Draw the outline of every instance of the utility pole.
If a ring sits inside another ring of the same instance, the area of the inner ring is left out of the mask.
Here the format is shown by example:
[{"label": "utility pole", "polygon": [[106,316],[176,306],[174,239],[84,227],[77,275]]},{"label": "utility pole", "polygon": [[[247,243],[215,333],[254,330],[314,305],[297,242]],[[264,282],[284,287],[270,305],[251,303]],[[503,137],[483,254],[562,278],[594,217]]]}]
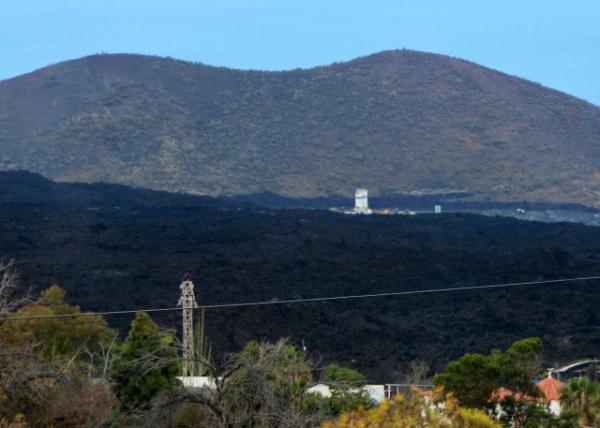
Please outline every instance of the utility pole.
[{"label": "utility pole", "polygon": [[178,306],[182,306],[183,330],[182,329],[183,341],[183,376],[195,376],[194,351],[193,315],[193,309],[197,307],[194,294],[194,286],[187,273],[180,286],[181,291],[181,295]]}]

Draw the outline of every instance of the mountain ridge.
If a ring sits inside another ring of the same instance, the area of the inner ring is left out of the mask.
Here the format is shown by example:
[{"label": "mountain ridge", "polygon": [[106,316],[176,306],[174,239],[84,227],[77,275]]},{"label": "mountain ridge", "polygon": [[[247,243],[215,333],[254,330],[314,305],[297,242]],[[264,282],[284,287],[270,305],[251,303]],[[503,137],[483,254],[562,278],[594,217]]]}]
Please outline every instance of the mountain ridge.
[{"label": "mountain ridge", "polygon": [[550,202],[598,206],[600,175],[595,171],[600,154],[600,107],[531,82],[456,58],[405,50],[383,52],[327,66],[283,71],[254,71],[229,69],[171,59],[125,54],[94,55],[61,63],[0,82],[0,144],[7,149],[0,157],[0,169],[27,169],[61,181],[105,181],[156,189],[218,196],[270,192],[290,197],[347,196],[358,186],[367,186],[374,195],[459,191],[471,193],[474,200]]},{"label": "mountain ridge", "polygon": [[298,67],[279,69],[241,68],[210,64],[202,61],[181,59],[176,57],[153,54],[146,54],[131,52],[105,52],[93,53],[76,58],[55,62],[18,75],[0,79],[0,83],[22,78],[53,67],[99,57],[112,57],[151,58],[204,67],[217,70],[243,73],[248,72],[260,74],[281,74],[291,72],[297,72],[310,71],[352,63],[357,63],[374,59],[404,52],[408,53],[429,55],[459,62],[480,68],[490,72],[499,74],[503,76],[520,80],[556,93],[569,96],[594,107],[600,107],[592,102],[582,97],[547,86],[539,82],[513,74],[505,72],[462,58],[438,52],[427,52],[404,48],[389,49],[359,56],[346,60],[337,60],[326,64],[303,67]]}]

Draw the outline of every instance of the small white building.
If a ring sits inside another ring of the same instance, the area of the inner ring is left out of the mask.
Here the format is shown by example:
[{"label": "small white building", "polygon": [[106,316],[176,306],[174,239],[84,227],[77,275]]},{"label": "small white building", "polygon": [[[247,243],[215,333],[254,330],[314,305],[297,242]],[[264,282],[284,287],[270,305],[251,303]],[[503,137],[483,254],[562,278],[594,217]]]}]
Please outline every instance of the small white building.
[{"label": "small white building", "polygon": [[355,194],[355,205],[354,212],[357,214],[369,215],[372,214],[372,210],[368,207],[368,190],[363,188],[357,188]]},{"label": "small white building", "polygon": [[[349,391],[355,393],[361,391],[374,401],[379,404],[383,402],[386,398],[385,393],[385,385],[365,385],[359,388],[354,388]],[[330,386],[323,384],[316,384],[308,389],[306,392],[311,394],[315,394],[326,398],[330,398],[332,396],[332,392]]]},{"label": "small white building", "polygon": [[207,376],[181,376],[176,378],[181,381],[184,388],[198,389],[203,388],[207,388],[210,390],[216,390],[217,386],[215,378]]},{"label": "small white building", "polygon": [[[181,381],[184,388],[189,389],[207,389],[210,391],[214,391],[217,389],[217,379],[208,376],[181,376],[176,378]],[[385,385],[365,385],[360,388],[351,390],[351,392],[357,392],[362,391],[368,395],[373,400],[377,403],[383,402],[386,397],[385,394]],[[329,399],[332,395],[332,391],[329,385],[323,384],[315,384],[306,390],[306,393],[318,395]],[[220,382],[223,378],[219,378]]]}]

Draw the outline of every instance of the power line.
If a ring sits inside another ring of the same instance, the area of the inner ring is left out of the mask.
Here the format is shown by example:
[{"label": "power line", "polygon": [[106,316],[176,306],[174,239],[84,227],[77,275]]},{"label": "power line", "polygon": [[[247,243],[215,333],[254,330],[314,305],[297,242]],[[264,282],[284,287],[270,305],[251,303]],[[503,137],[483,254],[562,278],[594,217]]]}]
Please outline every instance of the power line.
[{"label": "power line", "polygon": [[[305,303],[359,299],[383,297],[415,295],[479,290],[494,289],[540,285],[567,284],[565,283],[599,280],[600,276],[589,276],[587,277],[581,277],[523,282],[467,286],[392,292],[351,295],[277,300],[279,299],[275,299],[264,301],[204,305],[196,306],[195,309],[219,309],[274,305]],[[0,321],[10,321],[55,318],[83,317],[132,314],[139,312],[157,312],[182,311],[182,307],[171,307],[167,308],[156,308],[82,313],[64,314],[38,315],[14,317],[0,317]]]},{"label": "power line", "polygon": [[220,304],[199,306],[199,308],[208,309],[226,308],[252,306],[258,306],[284,304],[302,303],[324,301],[357,299],[378,297],[411,295],[439,293],[465,291],[523,286],[563,283],[581,281],[586,281],[600,279],[600,276],[593,276],[589,277],[585,277],[561,279],[499,284],[468,286],[454,287],[438,289],[413,290],[407,291],[365,294],[342,296],[308,298],[300,299],[276,300],[242,303]]}]

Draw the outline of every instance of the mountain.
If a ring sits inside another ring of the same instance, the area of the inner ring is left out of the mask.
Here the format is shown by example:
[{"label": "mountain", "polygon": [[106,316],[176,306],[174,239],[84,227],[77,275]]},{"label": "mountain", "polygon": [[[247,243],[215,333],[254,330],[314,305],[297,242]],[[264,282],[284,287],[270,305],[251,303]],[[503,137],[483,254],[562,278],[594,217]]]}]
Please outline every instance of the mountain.
[{"label": "mountain", "polygon": [[279,72],[233,70],[163,58],[134,55],[97,55],[53,65],[0,83],[0,170],[26,169],[60,181],[111,182],[155,189],[209,195],[241,195],[267,192],[290,197],[349,196],[357,186],[365,186],[376,196],[466,193],[471,201],[519,201],[600,205],[600,108],[568,95],[455,58],[399,49],[328,66]]},{"label": "mountain", "polygon": [[[187,271],[196,285],[196,298],[201,305],[378,293],[600,275],[600,228],[566,223],[548,224],[465,214],[398,216],[348,216],[321,210],[276,210],[223,203],[218,200],[131,189],[120,186],[51,183],[38,176],[22,173],[0,173],[0,259],[15,258],[24,285],[40,289],[57,282],[66,288],[69,300],[88,310],[121,310],[174,307],[179,299],[179,282]],[[439,371],[450,360],[463,354],[506,347],[519,338],[536,335],[544,340],[546,366],[600,353],[599,305],[600,280],[577,283],[351,300],[206,310],[207,333],[216,356],[239,350],[248,340],[288,337],[296,344],[305,344],[316,359],[324,363],[335,361],[363,370],[373,382],[403,382],[402,373],[412,360],[423,360]],[[179,327],[181,320],[177,311],[152,314],[163,327]],[[107,319],[124,334],[131,318],[119,315]]]}]

